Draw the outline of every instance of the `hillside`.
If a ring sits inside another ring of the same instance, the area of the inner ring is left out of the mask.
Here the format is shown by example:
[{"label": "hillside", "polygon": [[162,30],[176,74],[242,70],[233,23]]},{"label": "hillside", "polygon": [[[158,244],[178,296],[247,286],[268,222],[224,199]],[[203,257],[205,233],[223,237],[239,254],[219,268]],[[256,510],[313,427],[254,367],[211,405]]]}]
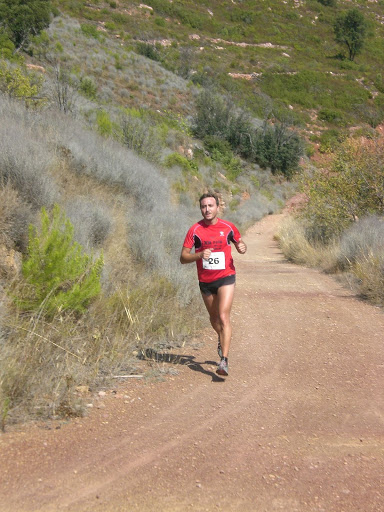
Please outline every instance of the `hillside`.
[{"label": "hillside", "polygon": [[[124,63],[124,52],[134,50],[150,57],[163,67],[200,86],[211,84],[234,95],[238,103],[262,119],[266,115],[289,116],[292,121],[310,130],[313,126],[323,129],[331,125],[343,128],[358,124],[373,124],[383,117],[383,95],[384,85],[380,70],[384,55],[384,12],[381,2],[334,2],[335,7],[325,5],[316,0],[305,1],[291,0],[284,2],[270,0],[261,2],[247,1],[238,2],[202,1],[191,2],[186,0],[173,2],[155,0],[145,3],[123,1],[113,2],[57,2],[59,9],[74,17],[98,39],[115,39],[118,43],[119,64],[125,69],[131,67]],[[145,73],[140,84],[123,77],[119,85],[131,96],[123,100],[125,104],[140,105],[136,85],[144,96],[146,107],[167,109],[189,115],[192,106],[180,87],[178,95],[167,87],[172,104],[165,105],[161,92],[166,84],[165,79],[157,78],[157,87],[144,82]],[[352,62],[347,59],[345,48],[335,42],[333,23],[338,14],[352,7],[358,7],[367,20],[368,32],[363,50]],[[93,73],[92,57],[88,54],[82,72]],[[98,76],[100,88],[110,77],[107,69]]]}]

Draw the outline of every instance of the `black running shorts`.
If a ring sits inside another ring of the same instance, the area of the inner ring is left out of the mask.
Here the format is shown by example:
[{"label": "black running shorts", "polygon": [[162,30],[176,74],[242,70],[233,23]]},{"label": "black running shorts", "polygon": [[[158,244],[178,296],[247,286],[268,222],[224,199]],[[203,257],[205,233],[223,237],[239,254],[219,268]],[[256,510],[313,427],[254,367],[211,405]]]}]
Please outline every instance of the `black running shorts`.
[{"label": "black running shorts", "polygon": [[224,277],[209,283],[199,282],[199,286],[201,291],[204,295],[208,295],[217,294],[218,289],[222,286],[233,284],[235,283],[236,279],[236,275],[234,274],[229,276]]}]

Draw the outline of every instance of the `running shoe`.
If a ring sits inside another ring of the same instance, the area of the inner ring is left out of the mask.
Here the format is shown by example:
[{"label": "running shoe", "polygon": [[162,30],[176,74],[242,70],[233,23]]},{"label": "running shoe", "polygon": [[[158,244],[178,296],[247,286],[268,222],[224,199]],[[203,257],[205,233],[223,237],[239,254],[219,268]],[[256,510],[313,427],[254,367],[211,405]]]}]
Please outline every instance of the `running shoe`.
[{"label": "running shoe", "polygon": [[228,374],[228,363],[223,357],[220,362],[216,371],[216,372],[218,375],[227,376]]},{"label": "running shoe", "polygon": [[222,349],[220,341],[220,335],[218,338],[218,342],[217,351],[220,358],[220,360],[223,356]]}]

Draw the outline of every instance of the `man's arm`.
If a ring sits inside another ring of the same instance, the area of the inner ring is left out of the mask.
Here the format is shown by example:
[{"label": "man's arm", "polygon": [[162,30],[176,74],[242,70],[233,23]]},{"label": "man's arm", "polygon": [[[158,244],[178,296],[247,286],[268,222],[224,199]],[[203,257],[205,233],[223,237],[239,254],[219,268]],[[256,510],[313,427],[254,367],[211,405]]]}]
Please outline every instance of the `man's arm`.
[{"label": "man's arm", "polygon": [[193,253],[191,252],[191,248],[183,246],[180,257],[180,261],[182,264],[191,263],[203,258],[207,260],[209,257],[211,253],[211,249],[206,249],[203,251],[197,253]]}]

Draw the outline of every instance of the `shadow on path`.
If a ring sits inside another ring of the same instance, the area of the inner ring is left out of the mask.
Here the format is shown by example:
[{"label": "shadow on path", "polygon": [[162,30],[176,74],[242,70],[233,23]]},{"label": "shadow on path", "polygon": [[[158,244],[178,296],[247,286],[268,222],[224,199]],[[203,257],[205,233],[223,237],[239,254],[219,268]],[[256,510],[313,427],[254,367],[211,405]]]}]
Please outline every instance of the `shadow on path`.
[{"label": "shadow on path", "polygon": [[195,361],[195,357],[191,356],[168,353],[159,352],[153,349],[149,348],[142,354],[140,358],[153,360],[159,362],[182,365],[188,366],[191,370],[202,373],[211,377],[213,382],[225,382],[225,379],[219,376],[215,373],[211,371],[204,368],[203,365],[212,365],[216,366],[218,364],[214,361],[209,361],[199,362]]}]

